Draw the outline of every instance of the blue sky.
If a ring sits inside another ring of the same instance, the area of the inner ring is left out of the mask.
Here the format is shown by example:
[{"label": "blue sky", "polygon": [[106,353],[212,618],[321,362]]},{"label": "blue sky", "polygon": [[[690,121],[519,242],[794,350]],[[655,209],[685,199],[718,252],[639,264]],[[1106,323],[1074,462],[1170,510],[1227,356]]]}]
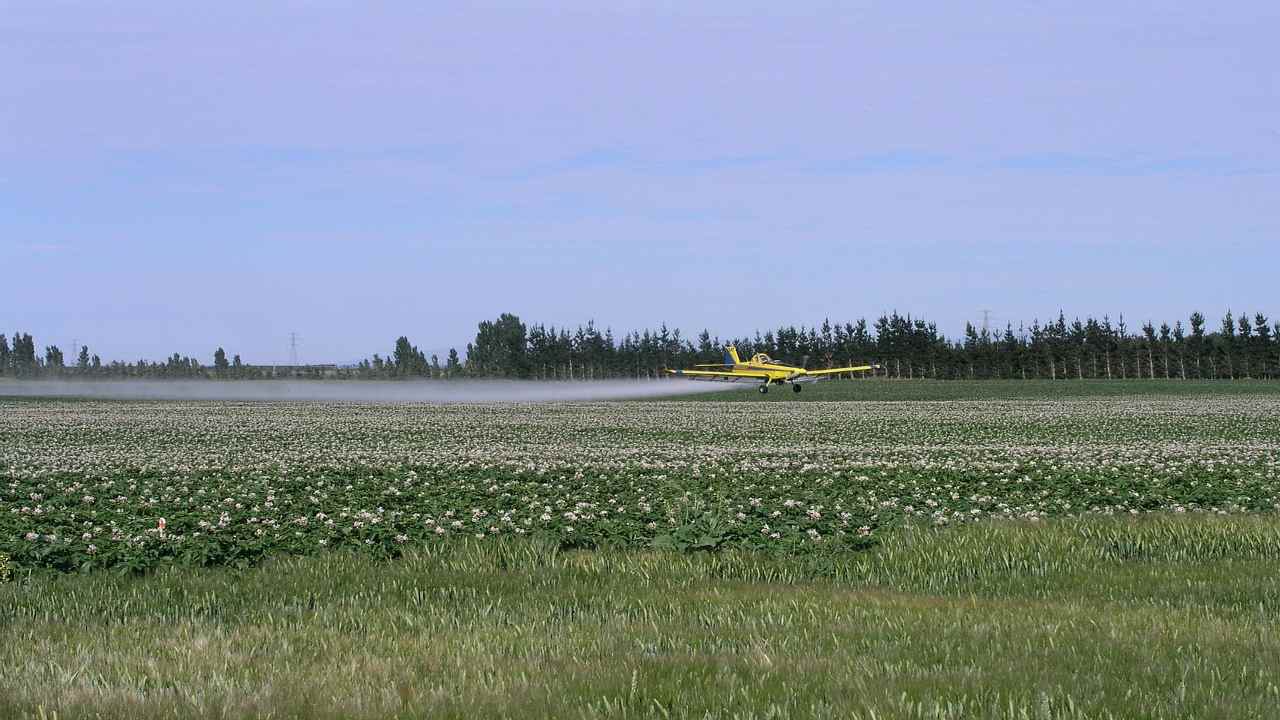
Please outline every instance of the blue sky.
[{"label": "blue sky", "polygon": [[217,344],[256,362],[288,358],[288,332],[298,331],[304,361],[345,361],[388,349],[402,332],[433,352],[466,344],[479,320],[512,310],[527,320],[574,325],[593,318],[620,331],[659,324],[732,335],[785,323],[868,317],[893,309],[933,318],[951,335],[989,308],[995,321],[1124,312],[1131,324],[1234,309],[1280,313],[1275,287],[1280,258],[1280,9],[1275,3],[975,3],[953,8],[885,3],[565,2],[221,4],[16,2],[0,14],[0,331],[30,330],[42,344],[87,343],[106,358],[159,357],[177,351],[208,359]]}]

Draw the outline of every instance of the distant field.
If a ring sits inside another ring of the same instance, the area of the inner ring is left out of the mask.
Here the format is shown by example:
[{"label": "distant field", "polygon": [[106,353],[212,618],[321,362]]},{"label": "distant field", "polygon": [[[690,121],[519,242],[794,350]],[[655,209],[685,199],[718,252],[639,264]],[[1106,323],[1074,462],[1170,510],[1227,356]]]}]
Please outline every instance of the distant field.
[{"label": "distant field", "polygon": [[805,385],[801,393],[794,393],[790,386],[771,386],[767,394],[761,395],[755,386],[745,384],[720,392],[671,398],[697,402],[869,401],[991,400],[1150,397],[1280,396],[1280,382],[1247,380],[1232,381],[1218,380],[1183,381],[1158,379],[1154,380],[905,380],[877,378],[831,380]]},{"label": "distant field", "polygon": [[[0,718],[327,717],[783,717],[954,718],[1267,717],[1280,703],[1280,513],[1280,395],[1262,383],[1149,384],[1180,392],[1054,397],[1055,384],[850,381],[806,388],[803,398],[873,389],[894,402],[620,402],[454,405],[0,400],[0,553],[11,555],[16,580],[0,587],[0,664],[19,671],[0,674]],[[1035,398],[936,398],[964,390],[1040,392]],[[889,392],[935,393],[929,398],[889,398]]]}]

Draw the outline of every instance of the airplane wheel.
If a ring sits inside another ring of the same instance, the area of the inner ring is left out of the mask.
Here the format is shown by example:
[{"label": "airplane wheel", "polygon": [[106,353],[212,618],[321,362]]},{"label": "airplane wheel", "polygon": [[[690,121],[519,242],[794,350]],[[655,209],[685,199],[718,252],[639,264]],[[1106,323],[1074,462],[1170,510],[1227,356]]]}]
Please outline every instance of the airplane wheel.
[{"label": "airplane wheel", "polygon": [[802,392],[802,386],[797,384],[793,384],[793,392],[798,393]]},{"label": "airplane wheel", "polygon": [[761,385],[759,388],[759,392],[762,394],[766,394],[768,392],[768,388],[767,385]]}]

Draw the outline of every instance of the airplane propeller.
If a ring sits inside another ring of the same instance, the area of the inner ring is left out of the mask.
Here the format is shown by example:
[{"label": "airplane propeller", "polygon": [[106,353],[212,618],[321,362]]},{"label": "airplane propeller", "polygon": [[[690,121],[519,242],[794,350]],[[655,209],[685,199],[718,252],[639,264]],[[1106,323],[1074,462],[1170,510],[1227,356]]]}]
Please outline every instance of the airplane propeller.
[{"label": "airplane propeller", "polygon": [[[807,370],[808,363],[810,356],[806,354],[802,359],[799,365],[800,370],[792,373],[788,376],[788,379],[794,378],[803,375],[805,370]],[[798,391],[798,386],[796,386],[796,390]]]}]

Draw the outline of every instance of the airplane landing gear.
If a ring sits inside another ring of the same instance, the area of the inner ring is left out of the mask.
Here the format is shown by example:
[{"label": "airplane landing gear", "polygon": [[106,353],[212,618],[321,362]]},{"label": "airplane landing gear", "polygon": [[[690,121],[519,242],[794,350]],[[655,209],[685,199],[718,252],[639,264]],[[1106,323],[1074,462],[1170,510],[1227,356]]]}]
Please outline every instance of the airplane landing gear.
[{"label": "airplane landing gear", "polygon": [[762,394],[766,394],[768,392],[768,388],[767,384],[762,384],[759,388],[759,392]]},{"label": "airplane landing gear", "polygon": [[793,384],[792,386],[793,392],[798,393],[802,392],[802,386],[798,384]]}]

